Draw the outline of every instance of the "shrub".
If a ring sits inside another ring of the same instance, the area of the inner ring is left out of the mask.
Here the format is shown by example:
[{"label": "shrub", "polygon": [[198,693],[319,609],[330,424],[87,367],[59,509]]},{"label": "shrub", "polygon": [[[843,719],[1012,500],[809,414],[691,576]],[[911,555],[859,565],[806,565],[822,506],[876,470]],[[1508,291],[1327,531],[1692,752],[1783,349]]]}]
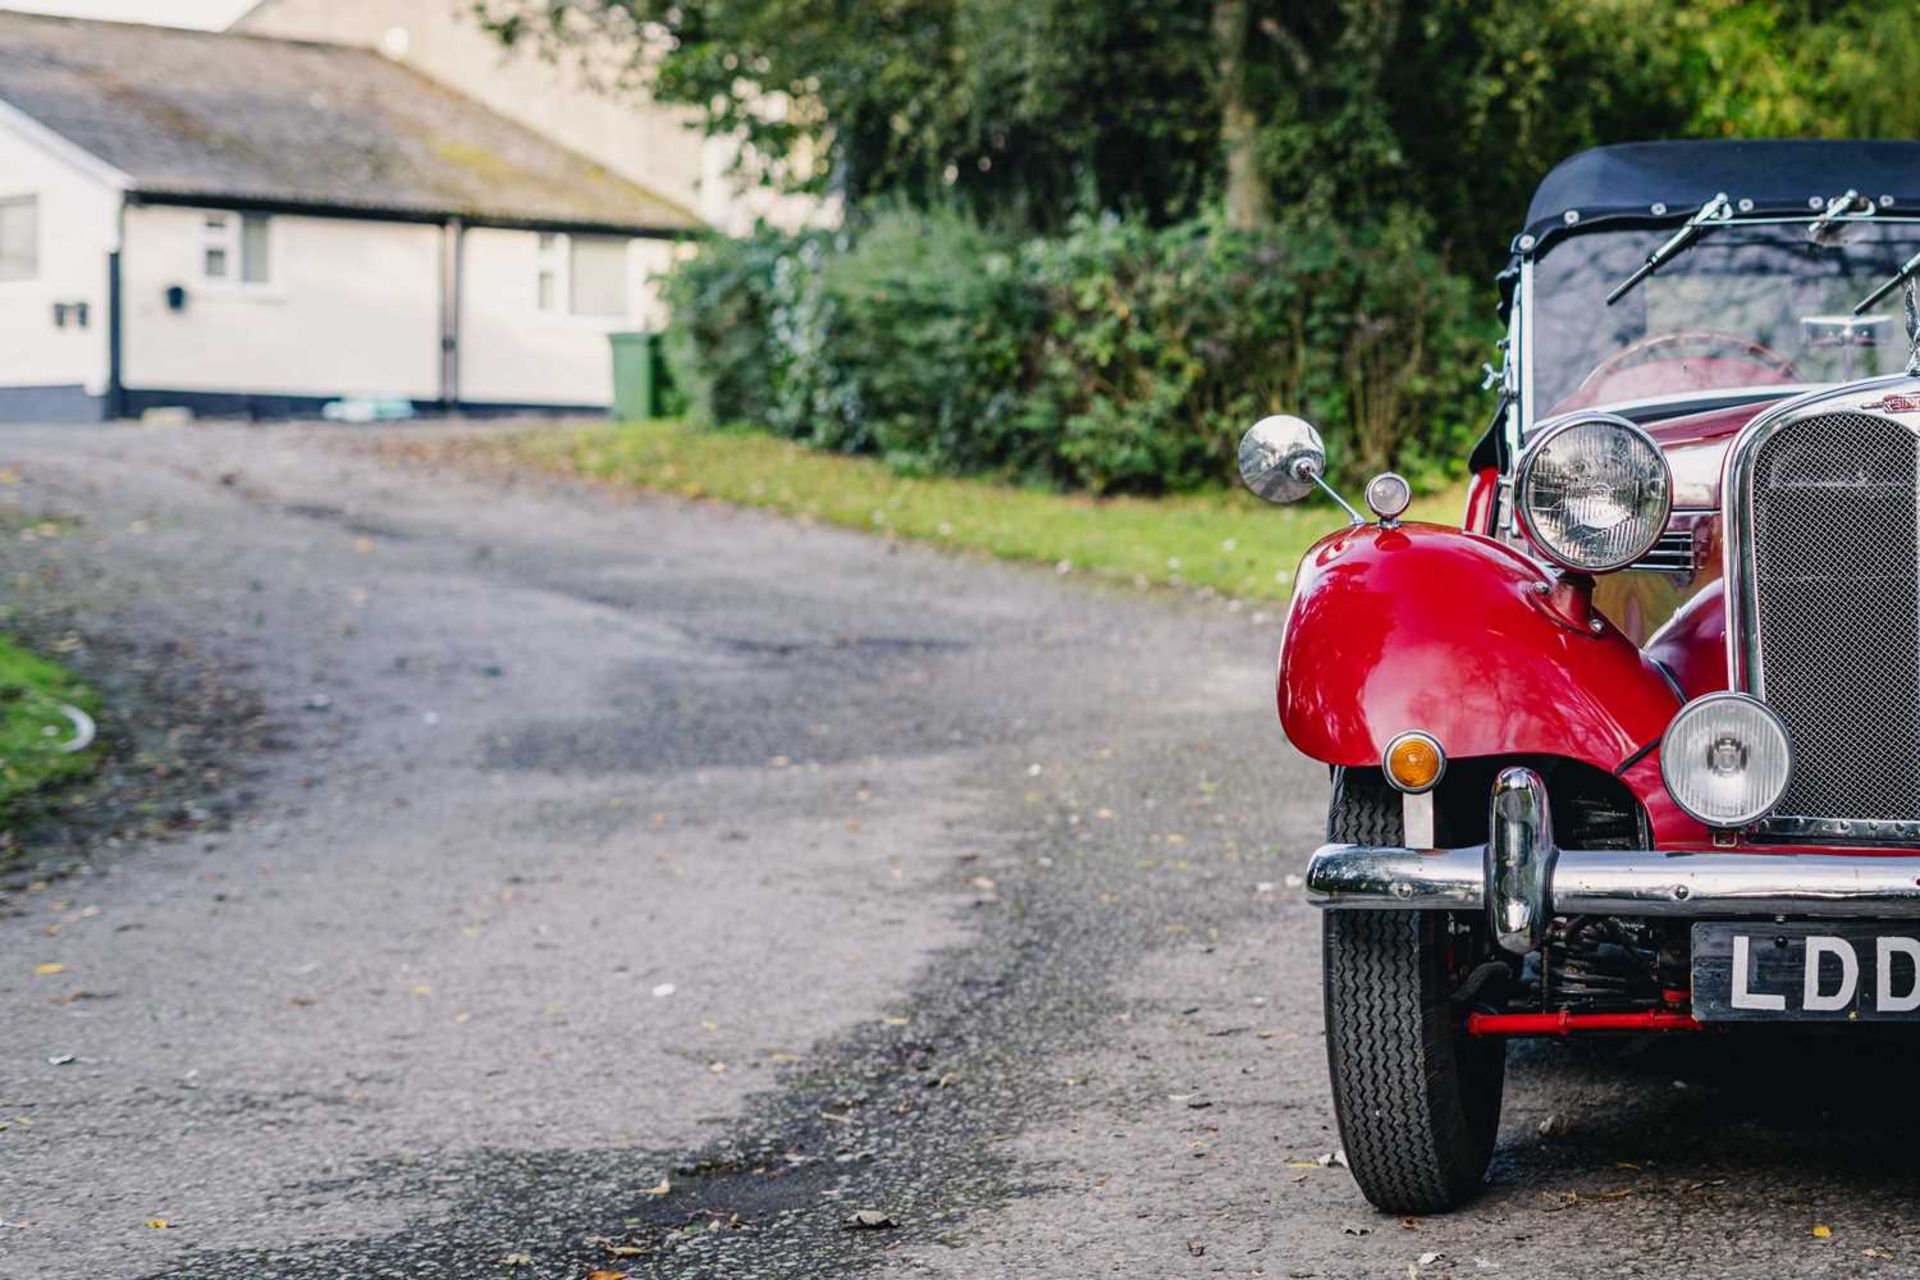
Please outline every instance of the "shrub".
[{"label": "shrub", "polygon": [[826,258],[819,279],[822,307],[819,349],[832,371],[820,373],[823,393],[815,397],[827,443],[839,449],[877,452],[901,468],[956,473],[993,471],[1044,475],[1053,442],[1025,413],[1026,363],[1040,319],[1038,294],[1019,277],[1014,249],[958,214],[899,211],[873,221],[847,251]]},{"label": "shrub", "polygon": [[775,275],[779,265],[812,242],[763,229],[744,239],[713,237],[701,243],[698,252],[678,264],[664,277],[663,296],[673,318],[662,344],[670,375],[691,419],[704,426],[768,421],[776,400],[772,339]]},{"label": "shrub", "polygon": [[1331,224],[1302,224],[1259,233],[1235,233],[1201,222],[1154,232],[1132,223],[1106,220],[1081,224],[1059,241],[1035,243],[1028,256],[1036,279],[1046,291],[1049,318],[1041,363],[1064,412],[1059,448],[1064,481],[1097,491],[1187,489],[1230,477],[1238,435],[1253,419],[1277,411],[1297,412],[1321,426],[1335,466],[1348,473],[1398,464],[1423,472],[1460,451],[1475,422],[1467,407],[1480,345],[1491,340],[1491,327],[1471,321],[1472,290],[1447,275],[1410,233],[1362,240]]},{"label": "shrub", "polygon": [[676,320],[668,352],[697,422],[752,421],[823,448],[878,454],[905,470],[997,474],[1099,493],[1184,491],[1229,480],[1239,431],[1270,411],[1300,412],[1323,428],[1335,468],[1349,476],[1394,465],[1425,479],[1457,464],[1486,407],[1470,394],[1493,324],[1471,315],[1477,291],[1445,273],[1410,225],[1359,233],[1329,222],[1300,222],[1258,233],[1233,233],[1205,220],[1159,230],[1129,219],[1081,220],[1059,238],[1010,244],[956,214],[893,210],[848,233],[714,242],[672,275],[667,292]]}]

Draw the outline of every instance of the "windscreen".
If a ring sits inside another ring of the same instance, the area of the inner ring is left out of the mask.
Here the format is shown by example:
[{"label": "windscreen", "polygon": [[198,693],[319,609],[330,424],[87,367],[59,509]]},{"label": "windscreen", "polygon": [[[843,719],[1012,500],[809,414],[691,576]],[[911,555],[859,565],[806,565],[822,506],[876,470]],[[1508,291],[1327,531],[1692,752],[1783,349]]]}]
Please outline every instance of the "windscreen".
[{"label": "windscreen", "polygon": [[1583,408],[1718,392],[1841,382],[1904,369],[1908,353],[1901,292],[1893,292],[1866,316],[1853,317],[1850,310],[1920,248],[1920,223],[1890,221],[1845,223],[1813,241],[1805,224],[1731,224],[1709,231],[1609,308],[1606,293],[1632,273],[1673,231],[1591,233],[1568,237],[1536,263],[1534,278],[1532,371],[1539,416]]}]

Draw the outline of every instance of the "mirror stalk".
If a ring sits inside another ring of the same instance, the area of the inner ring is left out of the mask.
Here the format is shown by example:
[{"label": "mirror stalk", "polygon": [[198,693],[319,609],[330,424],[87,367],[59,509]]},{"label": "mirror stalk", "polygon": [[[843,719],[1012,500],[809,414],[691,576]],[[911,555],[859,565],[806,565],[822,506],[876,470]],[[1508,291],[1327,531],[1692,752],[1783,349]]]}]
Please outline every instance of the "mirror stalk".
[{"label": "mirror stalk", "polygon": [[1349,515],[1352,525],[1362,525],[1368,523],[1367,519],[1322,478],[1316,470],[1307,477]]}]

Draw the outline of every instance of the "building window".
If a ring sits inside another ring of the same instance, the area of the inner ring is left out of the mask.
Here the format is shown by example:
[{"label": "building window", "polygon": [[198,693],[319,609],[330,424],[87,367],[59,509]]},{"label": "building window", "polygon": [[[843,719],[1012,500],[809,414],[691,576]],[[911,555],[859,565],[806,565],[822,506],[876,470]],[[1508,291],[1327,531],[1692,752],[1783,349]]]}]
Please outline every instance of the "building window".
[{"label": "building window", "polygon": [[625,318],[629,314],[628,243],[624,238],[540,233],[537,242],[536,306],[541,311],[593,318]]},{"label": "building window", "polygon": [[539,265],[537,279],[537,308],[544,313],[556,311],[560,294],[560,278],[565,264],[559,246],[559,237],[552,233],[539,233],[537,241],[537,249]]},{"label": "building window", "polygon": [[627,242],[620,238],[575,236],[570,238],[569,281],[570,309],[574,315],[601,317],[625,317],[627,313]]},{"label": "building window", "polygon": [[0,281],[32,280],[37,277],[39,261],[38,208],[37,197],[29,196],[0,200]]},{"label": "building window", "polygon": [[204,278],[208,281],[260,285],[269,283],[269,219],[263,215],[244,215],[229,213],[211,213],[204,216],[202,231],[202,266]]}]

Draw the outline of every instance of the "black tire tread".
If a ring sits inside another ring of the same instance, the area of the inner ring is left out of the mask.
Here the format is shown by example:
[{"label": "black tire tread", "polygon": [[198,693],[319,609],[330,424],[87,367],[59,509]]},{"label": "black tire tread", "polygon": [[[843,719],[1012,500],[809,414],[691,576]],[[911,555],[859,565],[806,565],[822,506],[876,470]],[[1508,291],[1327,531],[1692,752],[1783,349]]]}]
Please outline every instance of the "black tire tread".
[{"label": "black tire tread", "polygon": [[[1381,1211],[1400,1214],[1429,1214],[1455,1208],[1479,1192],[1491,1157],[1504,1075],[1504,1042],[1468,1040],[1449,1001],[1449,977],[1442,962],[1445,916],[1425,911],[1340,910],[1324,916],[1324,973],[1329,1063],[1340,1130],[1349,1166],[1364,1195]],[[1344,769],[1336,778],[1328,837],[1347,842],[1397,844],[1401,838],[1400,805],[1379,776]]]},{"label": "black tire tread", "polygon": [[1380,771],[1340,768],[1335,771],[1328,823],[1328,841],[1337,843],[1397,845],[1403,840],[1404,823],[1399,794],[1391,788]]}]

